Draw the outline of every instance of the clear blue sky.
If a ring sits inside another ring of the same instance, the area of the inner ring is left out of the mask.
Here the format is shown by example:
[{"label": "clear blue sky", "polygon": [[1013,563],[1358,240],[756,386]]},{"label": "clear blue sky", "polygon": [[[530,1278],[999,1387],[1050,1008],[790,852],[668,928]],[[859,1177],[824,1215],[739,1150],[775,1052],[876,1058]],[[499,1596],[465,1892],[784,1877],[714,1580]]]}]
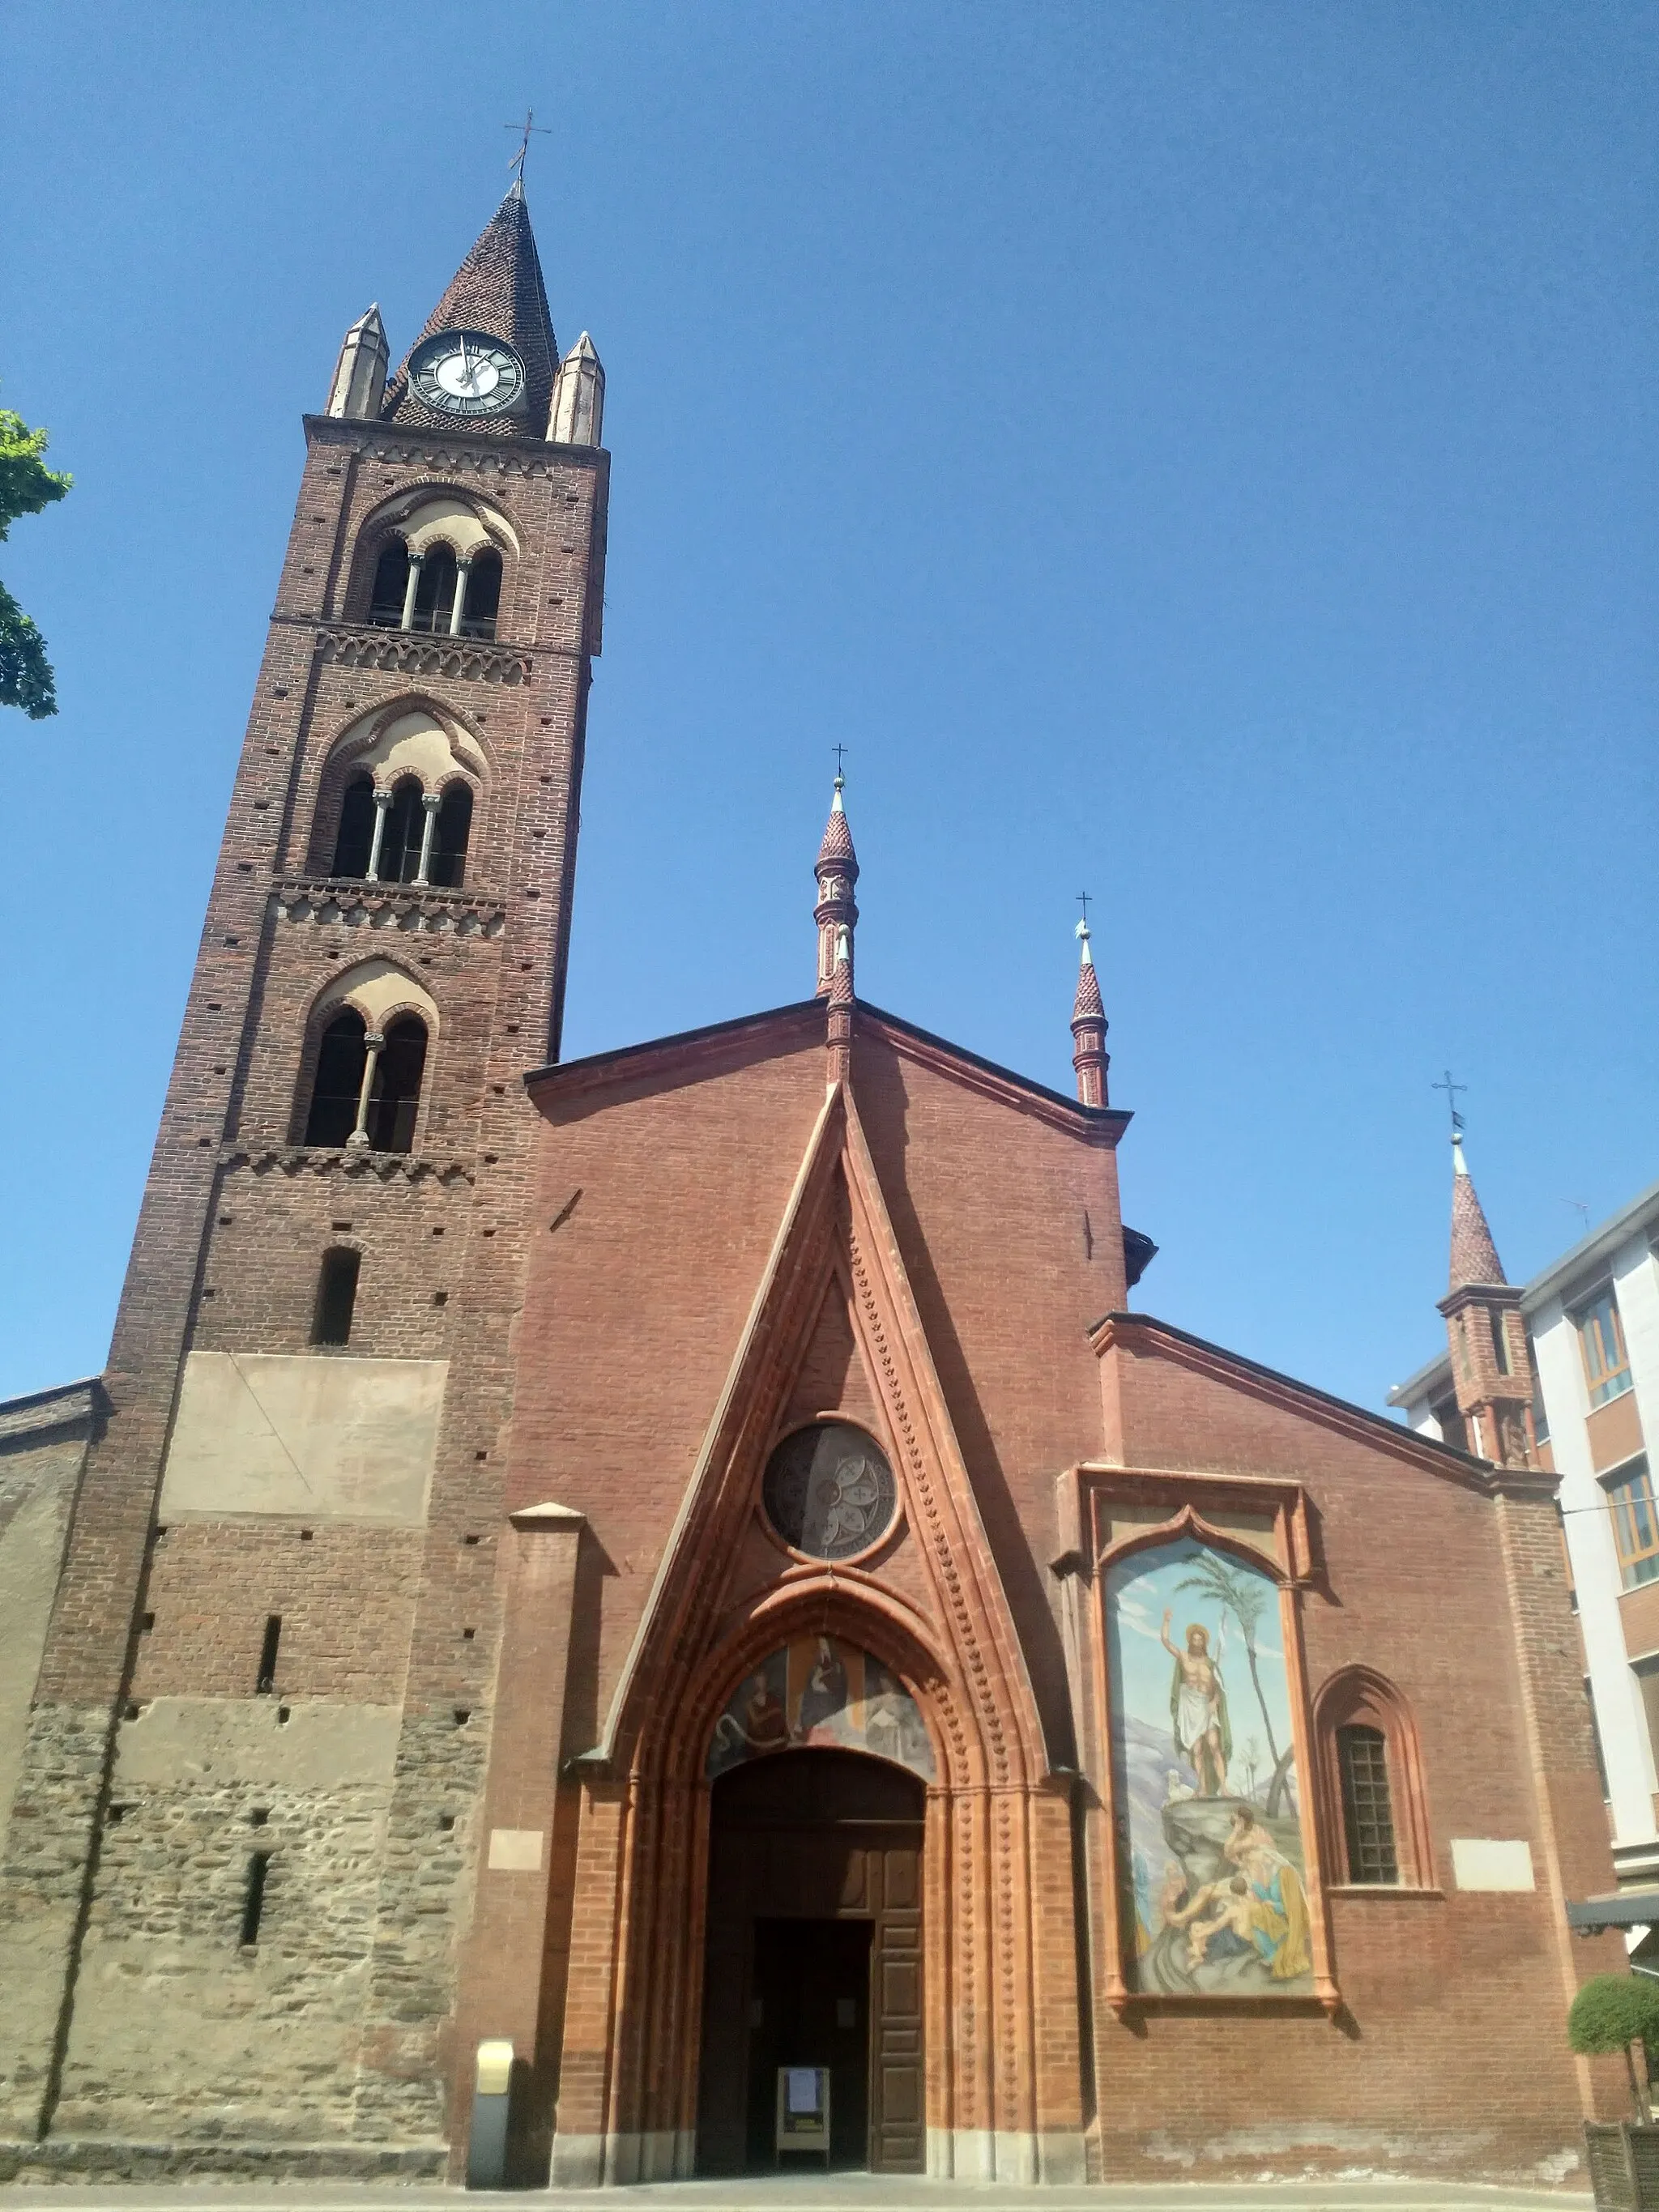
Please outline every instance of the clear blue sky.
[{"label": "clear blue sky", "polygon": [[1439,1344],[1449,1175],[1439,1071],[1467,1080],[1471,1161],[1511,1277],[1524,1278],[1601,1218],[1655,1176],[1655,337],[1659,12],[1621,4],[790,5],[179,5],[11,0],[0,112],[0,400],[47,424],[72,497],[13,532],[0,571],[48,634],[64,710],[42,726],[5,713],[3,1391],[44,1386],[102,1363],[298,477],[301,411],[321,405],[341,331],[374,298],[401,352],[506,185],[507,118],[536,107],[529,194],[562,342],[591,329],[606,365],[614,474],[606,647],[594,692],[566,1050],[578,1054],[806,995],[812,980],[811,872],[838,739],[862,867],[860,985],[871,999],[1036,1078],[1068,1087],[1076,891],[1095,894],[1127,1217],[1163,1247],[1138,1300],[1182,1325],[1370,1405]]}]

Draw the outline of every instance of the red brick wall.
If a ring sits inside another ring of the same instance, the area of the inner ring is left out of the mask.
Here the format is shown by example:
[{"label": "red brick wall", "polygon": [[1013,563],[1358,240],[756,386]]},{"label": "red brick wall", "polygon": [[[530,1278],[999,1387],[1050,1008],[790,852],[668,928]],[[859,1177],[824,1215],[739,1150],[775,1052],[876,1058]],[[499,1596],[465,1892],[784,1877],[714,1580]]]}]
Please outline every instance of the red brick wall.
[{"label": "red brick wall", "polygon": [[320,1521],[251,1524],[190,1521],[170,1522],[155,1547],[132,1691],[135,1702],[166,1696],[245,1698],[255,1695],[267,1617],[282,1620],[274,1694],[283,1699],[313,1698],[396,1705],[403,1696],[422,1540],[416,1531]]}]

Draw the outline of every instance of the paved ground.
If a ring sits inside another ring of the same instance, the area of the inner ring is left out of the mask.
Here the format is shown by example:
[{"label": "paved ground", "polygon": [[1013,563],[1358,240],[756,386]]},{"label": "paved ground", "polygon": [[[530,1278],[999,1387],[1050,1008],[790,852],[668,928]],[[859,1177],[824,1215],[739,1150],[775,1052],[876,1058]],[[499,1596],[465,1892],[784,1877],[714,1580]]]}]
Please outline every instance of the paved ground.
[{"label": "paved ground", "polygon": [[1395,2181],[1273,2179],[1247,2183],[1182,2183],[1024,2189],[849,2173],[827,2178],[791,2174],[780,2179],[665,2183],[591,2191],[474,2193],[432,2187],[307,2184],[79,2186],[11,2184],[0,2191],[0,2212],[39,2206],[45,2212],[526,2212],[532,2203],[549,2212],[628,2212],[634,2207],[684,2212],[1588,2212],[1589,2197],[1571,2185],[1560,2190]]}]

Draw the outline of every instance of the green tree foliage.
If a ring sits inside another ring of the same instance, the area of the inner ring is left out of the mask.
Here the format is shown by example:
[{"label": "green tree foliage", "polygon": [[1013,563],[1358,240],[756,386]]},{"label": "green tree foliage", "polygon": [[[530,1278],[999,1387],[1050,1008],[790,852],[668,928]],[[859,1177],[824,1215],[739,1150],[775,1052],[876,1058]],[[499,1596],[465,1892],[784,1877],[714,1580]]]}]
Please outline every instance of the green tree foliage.
[{"label": "green tree foliage", "polygon": [[1583,2055],[1625,2055],[1638,2118],[1648,2118],[1646,2100],[1635,2068],[1632,2046],[1640,2040],[1651,2048],[1659,2045],[1659,1983],[1649,1977],[1607,1972],[1590,1978],[1579,1990],[1569,2013],[1568,2038],[1571,2050]]},{"label": "green tree foliage", "polygon": [[[14,520],[37,513],[64,497],[73,482],[70,475],[50,471],[41,459],[49,435],[44,429],[31,430],[15,412],[0,408],[0,540],[5,539]],[[0,583],[0,704],[19,707],[32,719],[42,719],[57,713],[53,674],[40,630]]]}]

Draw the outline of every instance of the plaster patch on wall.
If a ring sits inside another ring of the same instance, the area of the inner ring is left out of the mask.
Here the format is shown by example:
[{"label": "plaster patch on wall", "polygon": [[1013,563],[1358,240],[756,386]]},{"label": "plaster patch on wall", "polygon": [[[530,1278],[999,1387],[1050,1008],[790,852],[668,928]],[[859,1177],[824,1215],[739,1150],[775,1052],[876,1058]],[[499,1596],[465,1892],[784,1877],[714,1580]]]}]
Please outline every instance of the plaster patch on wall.
[{"label": "plaster patch on wall", "polygon": [[3,1853],[12,1801],[22,1771],[29,1711],[58,1579],[70,1518],[86,1448],[84,1434],[52,1436],[0,1456],[0,1850]]},{"label": "plaster patch on wall", "polygon": [[115,1782],[117,1795],[186,1783],[283,1784],[295,1790],[328,1790],[343,1786],[390,1787],[402,1715],[397,1706],[309,1701],[283,1707],[273,1698],[224,1699],[168,1697],[153,1699],[118,1730]]},{"label": "plaster patch on wall", "polygon": [[491,1870],[540,1871],[543,1861],[543,1835],[541,1831],[496,1828],[490,1831],[487,1863]]},{"label": "plaster patch on wall", "polygon": [[411,1528],[425,1524],[447,1361],[195,1352],[187,1358],[160,1506],[162,1517],[185,1514],[252,1515],[379,1521]]},{"label": "plaster patch on wall", "polygon": [[1451,1843],[1455,1881],[1461,1891],[1491,1892],[1527,1892],[1536,1888],[1530,1845],[1525,1839],[1453,1838]]}]

